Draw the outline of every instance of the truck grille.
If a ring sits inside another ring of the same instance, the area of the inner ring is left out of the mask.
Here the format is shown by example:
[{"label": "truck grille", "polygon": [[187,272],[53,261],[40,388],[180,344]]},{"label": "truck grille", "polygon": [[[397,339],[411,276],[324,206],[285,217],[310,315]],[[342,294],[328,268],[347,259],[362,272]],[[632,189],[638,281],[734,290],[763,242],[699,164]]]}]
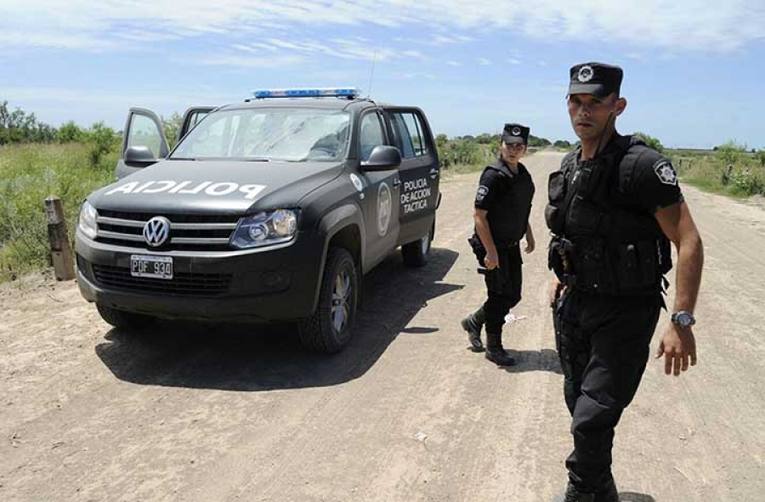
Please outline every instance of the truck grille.
[{"label": "truck grille", "polygon": [[128,268],[93,264],[92,267],[96,282],[103,286],[107,286],[118,290],[135,291],[183,296],[206,297],[221,295],[228,291],[231,280],[231,274],[183,273],[175,273],[173,279],[169,280],[140,277],[132,277]]},{"label": "truck grille", "polygon": [[[160,250],[164,251],[175,250],[193,251],[230,250],[228,243],[232,233],[236,228],[240,215],[199,215],[179,214],[133,213],[99,210],[97,219],[98,229],[96,241],[145,250]],[[170,239],[162,247],[156,248],[148,246],[143,237],[143,228],[147,221],[156,216],[163,216],[171,222],[170,229]]]}]

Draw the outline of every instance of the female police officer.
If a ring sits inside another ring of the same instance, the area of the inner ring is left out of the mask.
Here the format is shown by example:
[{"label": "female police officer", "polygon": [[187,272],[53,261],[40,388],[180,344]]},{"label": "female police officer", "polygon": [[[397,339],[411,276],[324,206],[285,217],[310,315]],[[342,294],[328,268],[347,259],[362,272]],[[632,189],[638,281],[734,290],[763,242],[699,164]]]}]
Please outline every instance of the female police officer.
[{"label": "female police officer", "polygon": [[514,364],[514,360],[503,349],[501,337],[503,324],[510,309],[520,301],[522,280],[521,267],[522,261],[519,244],[520,239],[525,235],[526,239],[525,253],[530,253],[535,248],[535,240],[528,221],[535,188],[530,175],[520,160],[525,153],[530,129],[520,124],[506,124],[501,137],[501,154],[495,163],[486,167],[482,173],[474,204],[475,233],[470,241],[485,275],[488,298],[481,308],[461,321],[461,325],[468,334],[474,352],[482,350],[480,332],[484,322],[486,327],[486,358],[498,365],[507,366]]}]

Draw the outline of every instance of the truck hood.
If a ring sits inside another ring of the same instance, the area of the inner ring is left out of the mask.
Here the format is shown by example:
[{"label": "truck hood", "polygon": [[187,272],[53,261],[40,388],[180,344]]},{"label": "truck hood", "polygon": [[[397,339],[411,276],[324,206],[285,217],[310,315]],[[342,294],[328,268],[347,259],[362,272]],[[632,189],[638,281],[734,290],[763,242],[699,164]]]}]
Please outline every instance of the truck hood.
[{"label": "truck hood", "polygon": [[263,209],[279,207],[295,207],[305,195],[338,176],[343,171],[344,163],[314,162],[297,162],[199,161],[163,160],[101,189],[90,195],[87,200],[97,209],[130,212],[144,212],[198,214],[225,213],[243,213]]}]

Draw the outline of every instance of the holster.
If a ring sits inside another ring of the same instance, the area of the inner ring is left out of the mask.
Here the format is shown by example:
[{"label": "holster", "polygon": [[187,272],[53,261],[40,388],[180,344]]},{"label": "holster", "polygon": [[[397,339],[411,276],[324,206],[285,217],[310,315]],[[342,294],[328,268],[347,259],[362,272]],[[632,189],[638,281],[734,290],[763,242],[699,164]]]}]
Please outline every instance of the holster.
[{"label": "holster", "polygon": [[575,252],[575,247],[572,242],[564,238],[558,236],[554,236],[550,243],[548,251],[548,268],[554,272],[560,282],[568,286],[573,286],[575,278],[573,267]]},{"label": "holster", "polygon": [[476,258],[481,267],[485,266],[484,260],[486,256],[487,252],[481,241],[479,237],[474,233],[471,237],[467,239]]}]

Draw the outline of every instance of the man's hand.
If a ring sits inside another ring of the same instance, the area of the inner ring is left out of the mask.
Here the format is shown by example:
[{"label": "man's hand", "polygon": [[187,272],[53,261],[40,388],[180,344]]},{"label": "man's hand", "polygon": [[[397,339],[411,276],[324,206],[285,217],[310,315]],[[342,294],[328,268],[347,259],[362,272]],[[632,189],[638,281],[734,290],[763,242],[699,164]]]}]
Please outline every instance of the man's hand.
[{"label": "man's hand", "polygon": [[492,270],[499,267],[498,259],[498,255],[495,249],[494,251],[487,251],[484,261],[485,266],[488,270]]},{"label": "man's hand", "polygon": [[527,255],[534,251],[535,247],[535,240],[532,234],[528,233],[526,235],[526,245],[524,251]]},{"label": "man's hand", "polygon": [[685,328],[671,323],[664,333],[660,342],[656,355],[657,359],[665,356],[665,374],[678,376],[681,371],[685,371],[691,366],[695,366],[697,361],[695,337],[690,327]]},{"label": "man's hand", "polygon": [[558,299],[564,288],[564,285],[555,277],[551,282],[549,287],[548,294],[549,303],[550,307],[554,308],[556,300]]}]

